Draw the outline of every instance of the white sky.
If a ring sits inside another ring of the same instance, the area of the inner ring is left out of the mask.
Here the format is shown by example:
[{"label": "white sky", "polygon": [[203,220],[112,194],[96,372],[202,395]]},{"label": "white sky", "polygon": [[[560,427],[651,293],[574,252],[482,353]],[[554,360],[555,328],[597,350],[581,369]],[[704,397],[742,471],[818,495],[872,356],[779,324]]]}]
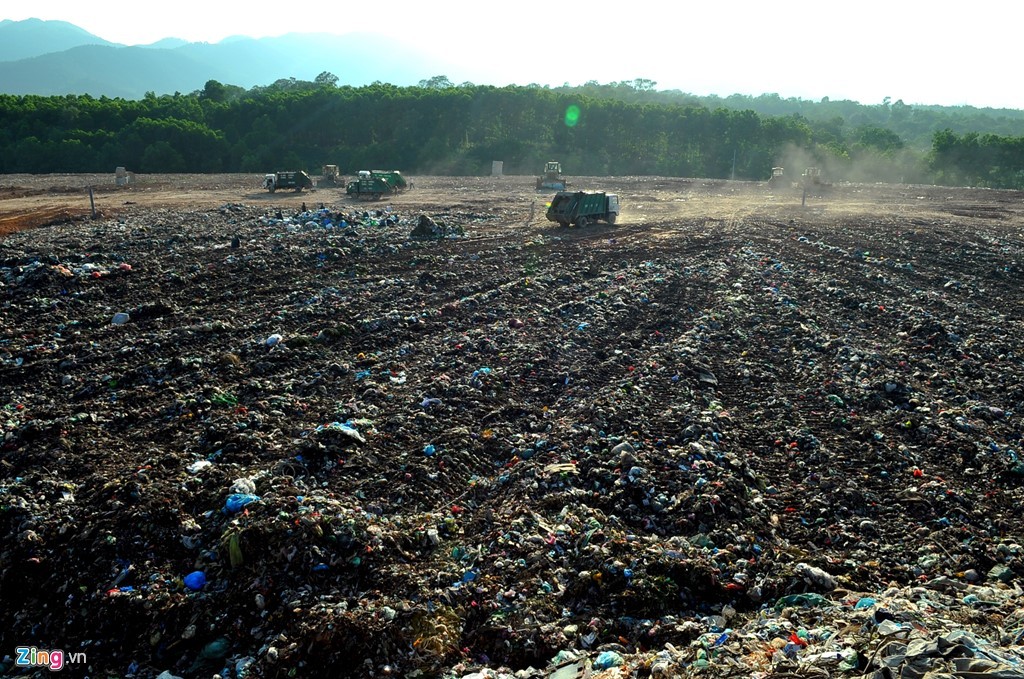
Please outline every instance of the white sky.
[{"label": "white sky", "polygon": [[18,20],[32,17],[67,21],[111,42],[143,45],[167,37],[212,43],[233,35],[264,37],[293,32],[349,33],[354,31],[383,33],[462,66],[459,72],[444,73],[457,83],[468,80],[478,84],[579,84],[593,79],[601,83],[642,78],[656,81],[658,89],[674,89],[704,95],[776,93],[783,97],[850,99],[873,105],[888,97],[910,104],[973,105],[1024,109],[1024,89],[1017,84],[1024,3],[1008,0],[943,3],[932,0],[860,0],[846,4],[820,0],[647,0],[586,0],[579,2],[524,0],[380,0],[368,4],[338,0],[308,0],[299,3],[192,0],[122,3],[54,0],[38,3],[5,1],[0,18]]}]

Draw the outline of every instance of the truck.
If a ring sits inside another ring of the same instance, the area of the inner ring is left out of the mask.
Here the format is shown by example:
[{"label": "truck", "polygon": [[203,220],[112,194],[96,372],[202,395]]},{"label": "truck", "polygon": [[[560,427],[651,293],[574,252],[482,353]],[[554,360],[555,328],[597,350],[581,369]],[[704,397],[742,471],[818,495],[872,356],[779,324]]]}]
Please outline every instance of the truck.
[{"label": "truck", "polygon": [[385,177],[381,176],[376,176],[369,171],[365,170],[359,171],[356,179],[348,183],[346,190],[346,194],[355,198],[370,199],[380,199],[383,195],[397,193],[397,189],[389,183]]},{"label": "truck", "polygon": [[553,189],[558,190],[565,190],[567,187],[567,183],[562,175],[561,167],[559,161],[548,161],[545,165],[543,173],[537,180],[536,185],[537,190]]},{"label": "truck", "polygon": [[278,171],[280,172],[266,174],[264,178],[263,187],[267,189],[272,193],[279,189],[293,188],[296,192],[300,192],[305,188],[311,188],[314,186],[312,178],[304,171]]},{"label": "truck", "polygon": [[399,170],[370,170],[371,176],[382,178],[393,188],[395,193],[399,193],[409,188],[409,184]]},{"label": "truck", "polygon": [[549,205],[546,215],[548,220],[566,226],[572,224],[580,227],[584,227],[593,222],[602,220],[610,224],[615,224],[620,211],[618,196],[610,193],[577,191],[577,192],[562,191],[556,194]]}]

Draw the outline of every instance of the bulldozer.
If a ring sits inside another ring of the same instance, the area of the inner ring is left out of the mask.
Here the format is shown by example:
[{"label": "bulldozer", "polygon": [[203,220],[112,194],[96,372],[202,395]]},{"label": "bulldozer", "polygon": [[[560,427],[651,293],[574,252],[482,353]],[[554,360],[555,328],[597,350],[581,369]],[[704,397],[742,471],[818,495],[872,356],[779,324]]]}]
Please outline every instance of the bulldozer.
[{"label": "bulldozer", "polygon": [[342,178],[339,169],[337,165],[323,165],[322,172],[323,182],[328,184],[335,185],[342,183]]},{"label": "bulldozer", "polygon": [[537,190],[541,190],[552,189],[561,191],[565,190],[568,185],[563,176],[559,161],[548,161],[545,165],[543,173],[537,180],[536,185]]},{"label": "bulldozer", "polygon": [[807,167],[802,176],[801,181],[802,187],[809,188],[824,186],[824,184],[821,178],[820,168],[814,167]]},{"label": "bulldozer", "polygon": [[772,167],[772,174],[768,181],[768,188],[780,188],[785,186],[786,182],[784,174],[784,167]]},{"label": "bulldozer", "polygon": [[825,182],[821,177],[820,168],[814,167],[807,167],[802,175],[800,185],[802,189],[802,205],[806,204],[807,195],[820,196],[826,193],[833,185]]}]

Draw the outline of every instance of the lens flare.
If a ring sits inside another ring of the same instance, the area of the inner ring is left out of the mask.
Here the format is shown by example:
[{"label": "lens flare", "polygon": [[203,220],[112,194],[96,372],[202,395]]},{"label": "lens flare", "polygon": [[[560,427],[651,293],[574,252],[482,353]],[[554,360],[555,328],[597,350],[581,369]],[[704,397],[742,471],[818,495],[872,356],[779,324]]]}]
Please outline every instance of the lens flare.
[{"label": "lens flare", "polygon": [[579,122],[580,114],[580,110],[578,106],[574,105],[570,105],[566,110],[565,117],[565,123],[567,127],[574,127]]}]

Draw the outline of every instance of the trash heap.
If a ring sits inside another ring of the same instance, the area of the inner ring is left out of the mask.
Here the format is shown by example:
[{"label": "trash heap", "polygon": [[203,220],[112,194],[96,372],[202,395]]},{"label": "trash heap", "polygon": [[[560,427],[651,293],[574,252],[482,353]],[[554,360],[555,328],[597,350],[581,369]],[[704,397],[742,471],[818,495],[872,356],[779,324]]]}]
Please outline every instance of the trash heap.
[{"label": "trash heap", "polygon": [[436,221],[432,218],[425,214],[421,214],[418,219],[416,226],[409,234],[410,238],[450,238],[461,237],[465,235],[464,229],[458,225],[449,225],[443,220]]},{"label": "trash heap", "polygon": [[1024,677],[1021,428],[1016,410],[1024,395],[1019,315],[1022,247],[1014,232],[990,219],[926,230],[888,216],[806,216],[787,225],[752,217],[739,225],[684,219],[570,231],[468,212],[313,210],[291,216],[234,203],[212,211],[130,210],[117,219],[49,227],[6,237],[0,262],[0,427],[0,618],[4,671],[18,676],[17,646],[86,653],[92,677],[784,677]]}]

